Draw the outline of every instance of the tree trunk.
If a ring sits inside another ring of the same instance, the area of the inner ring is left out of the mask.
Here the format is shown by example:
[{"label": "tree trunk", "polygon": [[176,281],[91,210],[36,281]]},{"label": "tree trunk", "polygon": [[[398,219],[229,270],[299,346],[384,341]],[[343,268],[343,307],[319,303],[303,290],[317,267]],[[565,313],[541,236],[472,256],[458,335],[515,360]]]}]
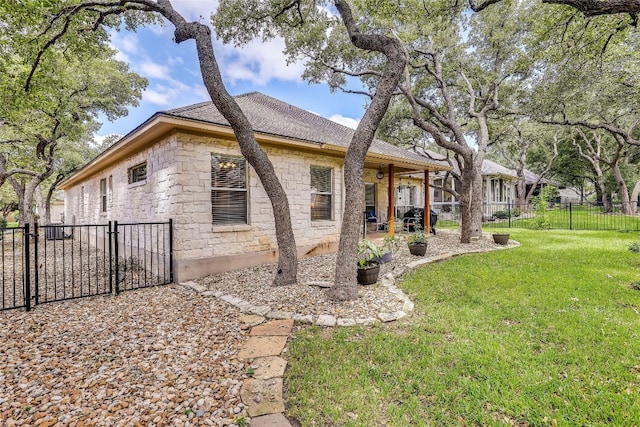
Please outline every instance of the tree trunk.
[{"label": "tree trunk", "polygon": [[472,237],[481,235],[482,207],[482,178],[480,172],[476,168],[473,160],[467,161],[462,169],[460,184],[461,182],[460,199],[461,221],[461,243],[470,243]]},{"label": "tree trunk", "polygon": [[30,192],[30,197],[27,193],[27,185],[21,183],[13,177],[9,177],[9,181],[13,187],[18,199],[18,206],[19,216],[18,223],[19,227],[23,227],[27,224],[33,224],[35,221],[35,217],[33,213],[33,192]]},{"label": "tree trunk", "polygon": [[368,35],[360,33],[347,3],[343,0],[336,0],[335,4],[346,27],[353,45],[361,49],[383,53],[388,60],[372,100],[354,134],[346,155],[344,164],[345,204],[333,287],[329,289],[328,294],[331,299],[339,301],[356,299],[358,294],[356,277],[357,273],[357,246],[359,234],[360,216],[364,191],[363,177],[364,161],[377,129],[388,108],[391,97],[401,78],[406,64],[406,58],[398,41],[383,35]]},{"label": "tree trunk", "polygon": [[636,214],[638,210],[638,198],[640,195],[640,179],[635,185],[632,191],[630,199],[630,204],[631,214]]},{"label": "tree trunk", "polygon": [[38,215],[39,219],[39,223],[42,225],[47,225],[51,222],[47,220],[47,214],[44,200],[42,195],[41,186],[36,187],[34,195],[35,199],[36,211]]},{"label": "tree trunk", "polygon": [[243,155],[256,172],[270,200],[274,215],[277,242],[279,251],[278,262],[278,268],[273,281],[273,285],[277,286],[297,283],[297,246],[292,226],[289,202],[284,190],[267,155],[257,142],[252,126],[234,99],[227,91],[224,85],[215,56],[209,27],[197,22],[187,23],[185,19],[173,9],[169,1],[165,0],[158,0],[158,11],[175,26],[175,42],[180,43],[189,39],[195,39],[201,72],[205,86],[215,106],[230,124],[233,130]]},{"label": "tree trunk", "polygon": [[612,171],[618,187],[618,191],[621,203],[622,213],[627,215],[631,214],[631,206],[628,189],[617,161],[611,165]]}]

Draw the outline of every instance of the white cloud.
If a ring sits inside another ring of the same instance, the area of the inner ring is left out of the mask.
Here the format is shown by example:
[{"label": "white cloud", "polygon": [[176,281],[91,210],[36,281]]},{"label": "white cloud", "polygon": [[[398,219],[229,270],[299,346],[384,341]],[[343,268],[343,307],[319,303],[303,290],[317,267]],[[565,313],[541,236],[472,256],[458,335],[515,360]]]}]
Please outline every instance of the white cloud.
[{"label": "white cloud", "polygon": [[255,40],[239,48],[228,45],[218,45],[217,47],[222,54],[221,67],[224,79],[233,84],[241,80],[245,80],[262,87],[274,79],[286,81],[301,81],[301,75],[304,70],[304,65],[300,61],[287,65],[287,59],[283,52],[284,48],[284,42],[280,37],[270,41],[264,42],[260,40]]},{"label": "white cloud", "polygon": [[219,2],[216,0],[175,0],[171,2],[176,11],[183,15],[187,21],[203,21],[208,24],[212,12],[218,8]]},{"label": "white cloud", "polygon": [[141,74],[148,78],[166,79],[170,79],[170,72],[169,68],[163,65],[154,62],[150,60],[147,60],[139,64],[138,68],[140,69]]},{"label": "white cloud", "polygon": [[348,117],[343,116],[339,114],[335,114],[329,117],[328,118],[328,119],[348,127],[354,129],[356,129],[360,121],[359,119],[355,119]]},{"label": "white cloud", "polygon": [[173,105],[173,95],[171,91],[167,91],[166,88],[156,88],[159,90],[153,89],[147,89],[143,94],[143,101],[158,105],[165,106],[169,106]]},{"label": "white cloud", "polygon": [[111,31],[111,42],[112,46],[120,52],[127,54],[135,54],[140,53],[141,49],[138,42],[138,36],[134,33],[125,33],[117,31]]}]

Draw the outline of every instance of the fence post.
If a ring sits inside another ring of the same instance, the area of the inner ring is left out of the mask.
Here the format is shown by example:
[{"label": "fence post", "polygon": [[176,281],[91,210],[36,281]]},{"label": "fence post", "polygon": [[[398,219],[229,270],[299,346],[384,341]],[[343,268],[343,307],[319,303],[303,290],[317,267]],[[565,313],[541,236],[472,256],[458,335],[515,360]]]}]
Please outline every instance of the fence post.
[{"label": "fence post", "polygon": [[108,242],[109,246],[108,250],[109,262],[109,293],[112,294],[113,292],[113,266],[114,262],[113,253],[113,240],[112,221],[108,221]]},{"label": "fence post", "polygon": [[39,305],[39,270],[38,266],[39,254],[39,247],[38,243],[39,231],[39,227],[37,221],[34,224],[33,237],[34,235],[34,281],[35,301],[35,305]]},{"label": "fence post", "polygon": [[511,202],[509,201],[507,206],[508,208],[508,228],[511,228]]},{"label": "fence post", "polygon": [[572,204],[570,201],[569,206],[570,223],[570,230],[573,230],[572,223]]},{"label": "fence post", "polygon": [[120,273],[119,262],[119,255],[118,232],[118,222],[114,221],[113,237],[114,245],[114,253],[115,275],[115,289],[114,289],[116,296],[119,292]]},{"label": "fence post", "polygon": [[169,252],[170,274],[170,283],[174,283],[174,265],[173,242],[173,219],[169,218]]},{"label": "fence post", "polygon": [[24,300],[26,311],[30,311],[31,307],[31,295],[30,258],[29,225],[27,222],[24,227],[23,234],[24,255],[25,259],[25,267],[24,285],[23,292]]}]

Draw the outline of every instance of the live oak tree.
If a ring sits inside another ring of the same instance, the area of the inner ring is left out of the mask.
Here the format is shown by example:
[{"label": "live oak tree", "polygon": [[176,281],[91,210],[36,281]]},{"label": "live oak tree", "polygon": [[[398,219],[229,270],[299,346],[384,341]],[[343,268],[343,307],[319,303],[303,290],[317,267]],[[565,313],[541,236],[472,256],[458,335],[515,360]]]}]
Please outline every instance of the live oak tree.
[{"label": "live oak tree", "polygon": [[[224,40],[232,40],[241,43],[258,36],[268,38],[278,34],[283,35],[287,43],[287,52],[294,57],[300,55],[312,58],[305,76],[314,81],[324,80],[328,71],[325,62],[342,56],[348,56],[357,61],[359,57],[366,57],[377,63],[378,71],[374,77],[376,87],[370,94],[370,102],[353,136],[344,161],[345,198],[334,285],[328,292],[333,300],[349,300],[357,298],[358,292],[356,279],[357,247],[364,189],[363,177],[364,161],[377,129],[387,110],[391,98],[402,76],[406,61],[406,56],[399,42],[391,31],[371,31],[363,24],[364,14],[357,14],[345,0],[336,0],[332,2],[320,3],[299,1],[284,5],[278,2],[266,2],[259,4],[242,1],[223,1],[216,17],[216,28]],[[334,6],[337,14],[328,9]],[[329,33],[333,34],[329,39],[325,36]]]},{"label": "live oak tree", "polygon": [[[572,16],[571,22],[563,26],[556,26],[554,31],[561,33],[554,38],[549,36],[554,30],[545,30],[542,38],[537,37],[538,44],[544,51],[544,57],[536,59],[539,65],[537,81],[532,81],[529,101],[526,107],[530,116],[542,123],[563,127],[572,134],[573,145],[580,157],[592,166],[597,190],[603,204],[609,209],[611,200],[606,185],[608,173],[612,174],[623,212],[628,213],[635,211],[633,199],[637,200],[637,193],[629,195],[629,187],[636,188],[637,178],[622,172],[630,157],[640,144],[640,110],[637,105],[637,100],[640,96],[640,83],[637,78],[640,71],[639,39],[638,32],[627,26],[620,27],[615,18],[600,18],[599,25],[586,25],[583,18]],[[560,22],[567,16],[565,11],[561,11],[548,19]]]},{"label": "live oak tree", "polygon": [[[5,29],[12,29],[16,34],[10,38],[6,35],[0,39],[3,54],[0,60],[0,70],[4,78],[0,88],[3,101],[0,107],[0,184],[9,183],[17,194],[21,225],[34,221],[33,205],[35,196],[41,184],[55,174],[61,161],[59,155],[61,150],[76,148],[76,144],[95,129],[97,116],[101,113],[113,119],[126,113],[126,106],[136,104],[147,81],[128,70],[128,65],[113,59],[115,52],[105,44],[95,46],[89,51],[75,51],[71,43],[63,49],[52,48],[39,57],[40,69],[36,74],[31,73],[32,56],[31,45],[26,42],[40,30],[33,27],[15,27],[23,21],[14,18],[18,15],[11,15],[14,20],[6,16],[2,20]],[[65,177],[58,175],[53,184]],[[27,18],[39,22],[38,17]]]},{"label": "live oak tree", "polygon": [[195,42],[199,63],[204,84],[214,104],[231,125],[239,145],[241,153],[255,170],[272,204],[279,252],[278,267],[274,277],[273,285],[287,285],[297,282],[297,249],[291,223],[289,203],[285,192],[266,153],[256,141],[252,126],[234,99],[225,88],[214,51],[211,30],[208,26],[200,22],[189,22],[173,8],[172,1],[166,0],[112,0],[78,0],[70,3],[59,0],[44,3],[39,6],[44,10],[38,11],[48,18],[48,23],[41,29],[33,72],[38,70],[40,55],[54,46],[92,34],[105,34],[105,28],[119,26],[123,21],[128,29],[134,29],[140,26],[165,20],[175,27],[174,39],[177,44],[191,39]]}]

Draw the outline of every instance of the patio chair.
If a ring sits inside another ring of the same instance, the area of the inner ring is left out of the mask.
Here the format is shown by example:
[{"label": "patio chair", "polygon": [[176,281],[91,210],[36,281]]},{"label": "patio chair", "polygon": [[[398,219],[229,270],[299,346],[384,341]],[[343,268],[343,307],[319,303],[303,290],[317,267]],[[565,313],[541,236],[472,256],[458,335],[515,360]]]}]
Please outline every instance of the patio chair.
[{"label": "patio chair", "polygon": [[386,214],[381,214],[377,216],[377,231],[387,231],[388,229],[388,223]]}]

